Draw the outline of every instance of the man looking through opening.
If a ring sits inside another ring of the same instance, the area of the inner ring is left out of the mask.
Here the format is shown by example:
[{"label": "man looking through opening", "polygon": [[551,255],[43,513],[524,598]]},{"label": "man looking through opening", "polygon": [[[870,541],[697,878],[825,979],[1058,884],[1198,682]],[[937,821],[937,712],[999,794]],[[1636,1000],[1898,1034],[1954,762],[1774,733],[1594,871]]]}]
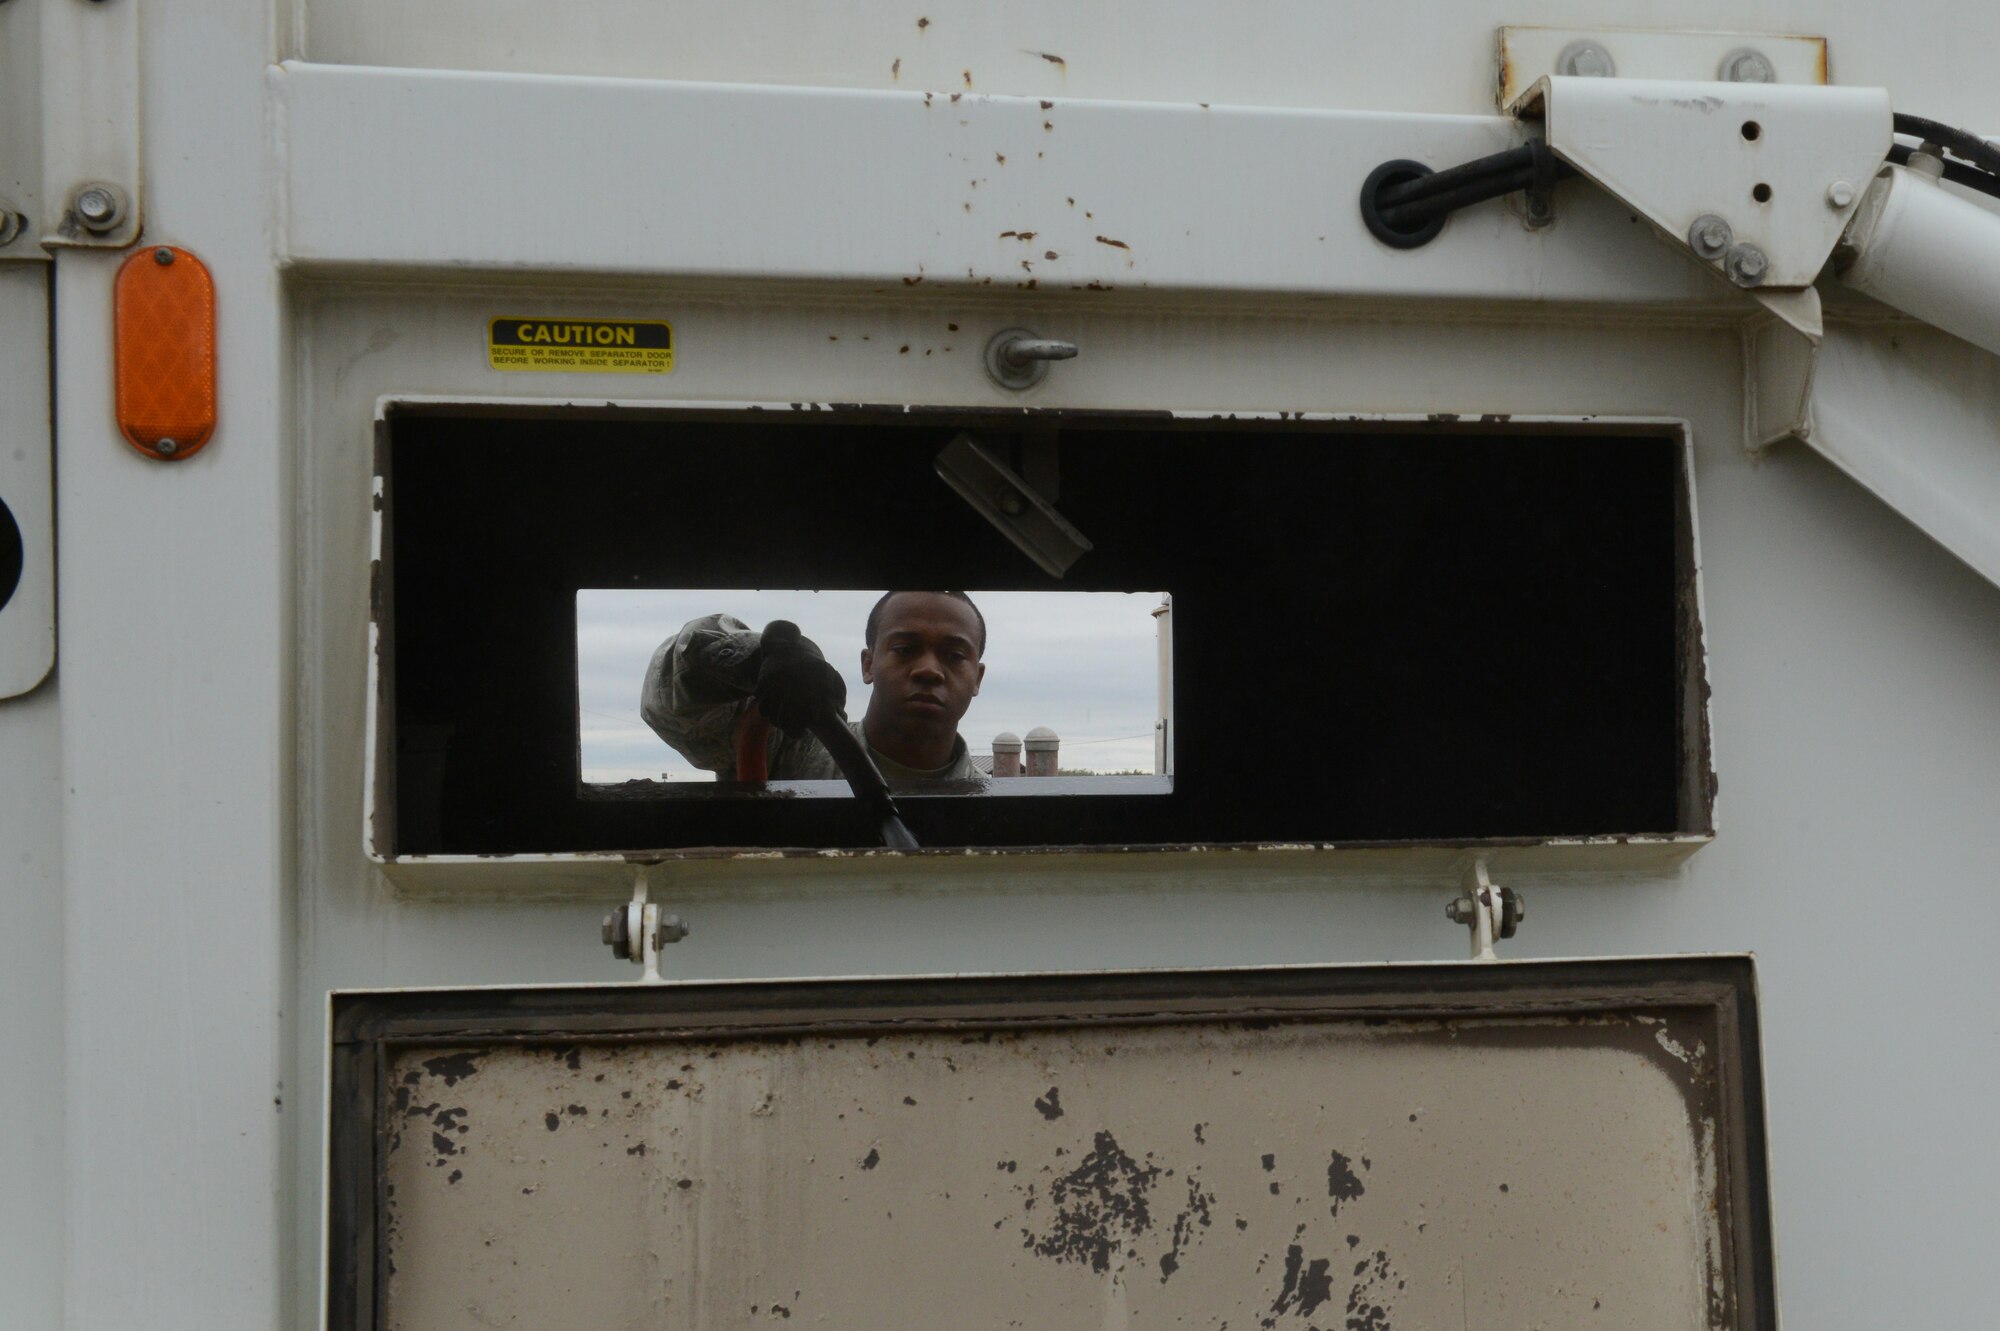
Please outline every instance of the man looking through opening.
[{"label": "man looking through opening", "polygon": [[[846,684],[816,646],[787,621],[774,621],[760,633],[725,613],[693,619],[654,653],[642,690],[641,715],[659,736],[696,766],[736,780],[735,738],[738,722],[753,703],[774,728],[766,750],[771,779],[841,779],[840,769],[807,727],[819,707],[845,720]],[[890,784],[981,778],[956,727],[983,683],[986,628],[982,614],[964,592],[888,591],[866,618],[860,676],[872,689],[863,719],[844,722],[864,743]]]}]

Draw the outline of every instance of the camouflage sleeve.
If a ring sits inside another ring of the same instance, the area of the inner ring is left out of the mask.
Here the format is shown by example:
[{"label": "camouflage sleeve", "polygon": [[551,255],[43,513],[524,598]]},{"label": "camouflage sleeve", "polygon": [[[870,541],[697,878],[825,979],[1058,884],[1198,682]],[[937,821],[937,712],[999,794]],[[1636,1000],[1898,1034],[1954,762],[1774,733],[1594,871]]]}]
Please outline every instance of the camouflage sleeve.
[{"label": "camouflage sleeve", "polygon": [[719,773],[725,780],[734,776],[734,732],[738,716],[756,681],[748,660],[759,644],[760,634],[730,615],[712,614],[690,621],[654,652],[645,677],[640,704],[641,717],[668,744],[697,767]]}]

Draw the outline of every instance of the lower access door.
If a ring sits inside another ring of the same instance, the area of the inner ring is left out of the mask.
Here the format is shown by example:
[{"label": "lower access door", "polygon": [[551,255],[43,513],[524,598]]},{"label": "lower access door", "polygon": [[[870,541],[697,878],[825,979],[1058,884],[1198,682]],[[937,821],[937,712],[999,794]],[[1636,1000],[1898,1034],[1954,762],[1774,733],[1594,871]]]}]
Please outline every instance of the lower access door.
[{"label": "lower access door", "polygon": [[1753,966],[1745,957],[339,994],[333,999],[329,1323],[337,1331],[451,1331],[490,1327],[718,1331],[730,1328],[1234,1328],[1767,1328],[1775,1325]]}]

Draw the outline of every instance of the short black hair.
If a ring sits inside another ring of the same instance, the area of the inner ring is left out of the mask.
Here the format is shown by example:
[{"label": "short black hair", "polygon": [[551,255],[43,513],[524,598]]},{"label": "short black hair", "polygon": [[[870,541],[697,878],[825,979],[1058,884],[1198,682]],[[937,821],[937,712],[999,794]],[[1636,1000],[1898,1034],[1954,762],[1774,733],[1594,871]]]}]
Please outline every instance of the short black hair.
[{"label": "short black hair", "polygon": [[[894,595],[903,594],[903,589],[885,592],[871,609],[866,621],[864,633],[864,646],[872,651],[878,636],[881,613],[888,602]],[[982,656],[986,645],[987,629],[983,615],[966,592],[946,590],[920,593],[941,595],[960,601],[972,609],[978,626],[979,638],[976,655]]]}]

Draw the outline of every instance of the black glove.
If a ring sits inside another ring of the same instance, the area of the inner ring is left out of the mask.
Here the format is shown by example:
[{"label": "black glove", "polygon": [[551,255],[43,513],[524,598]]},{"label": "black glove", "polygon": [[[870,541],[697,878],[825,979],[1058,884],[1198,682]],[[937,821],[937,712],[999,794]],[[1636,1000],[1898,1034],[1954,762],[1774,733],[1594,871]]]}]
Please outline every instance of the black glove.
[{"label": "black glove", "polygon": [[816,719],[838,717],[846,701],[845,683],[838,671],[827,663],[818,647],[802,636],[796,624],[781,620],[766,624],[753,659],[757,669],[754,694],[763,717],[793,737],[806,733]]}]

